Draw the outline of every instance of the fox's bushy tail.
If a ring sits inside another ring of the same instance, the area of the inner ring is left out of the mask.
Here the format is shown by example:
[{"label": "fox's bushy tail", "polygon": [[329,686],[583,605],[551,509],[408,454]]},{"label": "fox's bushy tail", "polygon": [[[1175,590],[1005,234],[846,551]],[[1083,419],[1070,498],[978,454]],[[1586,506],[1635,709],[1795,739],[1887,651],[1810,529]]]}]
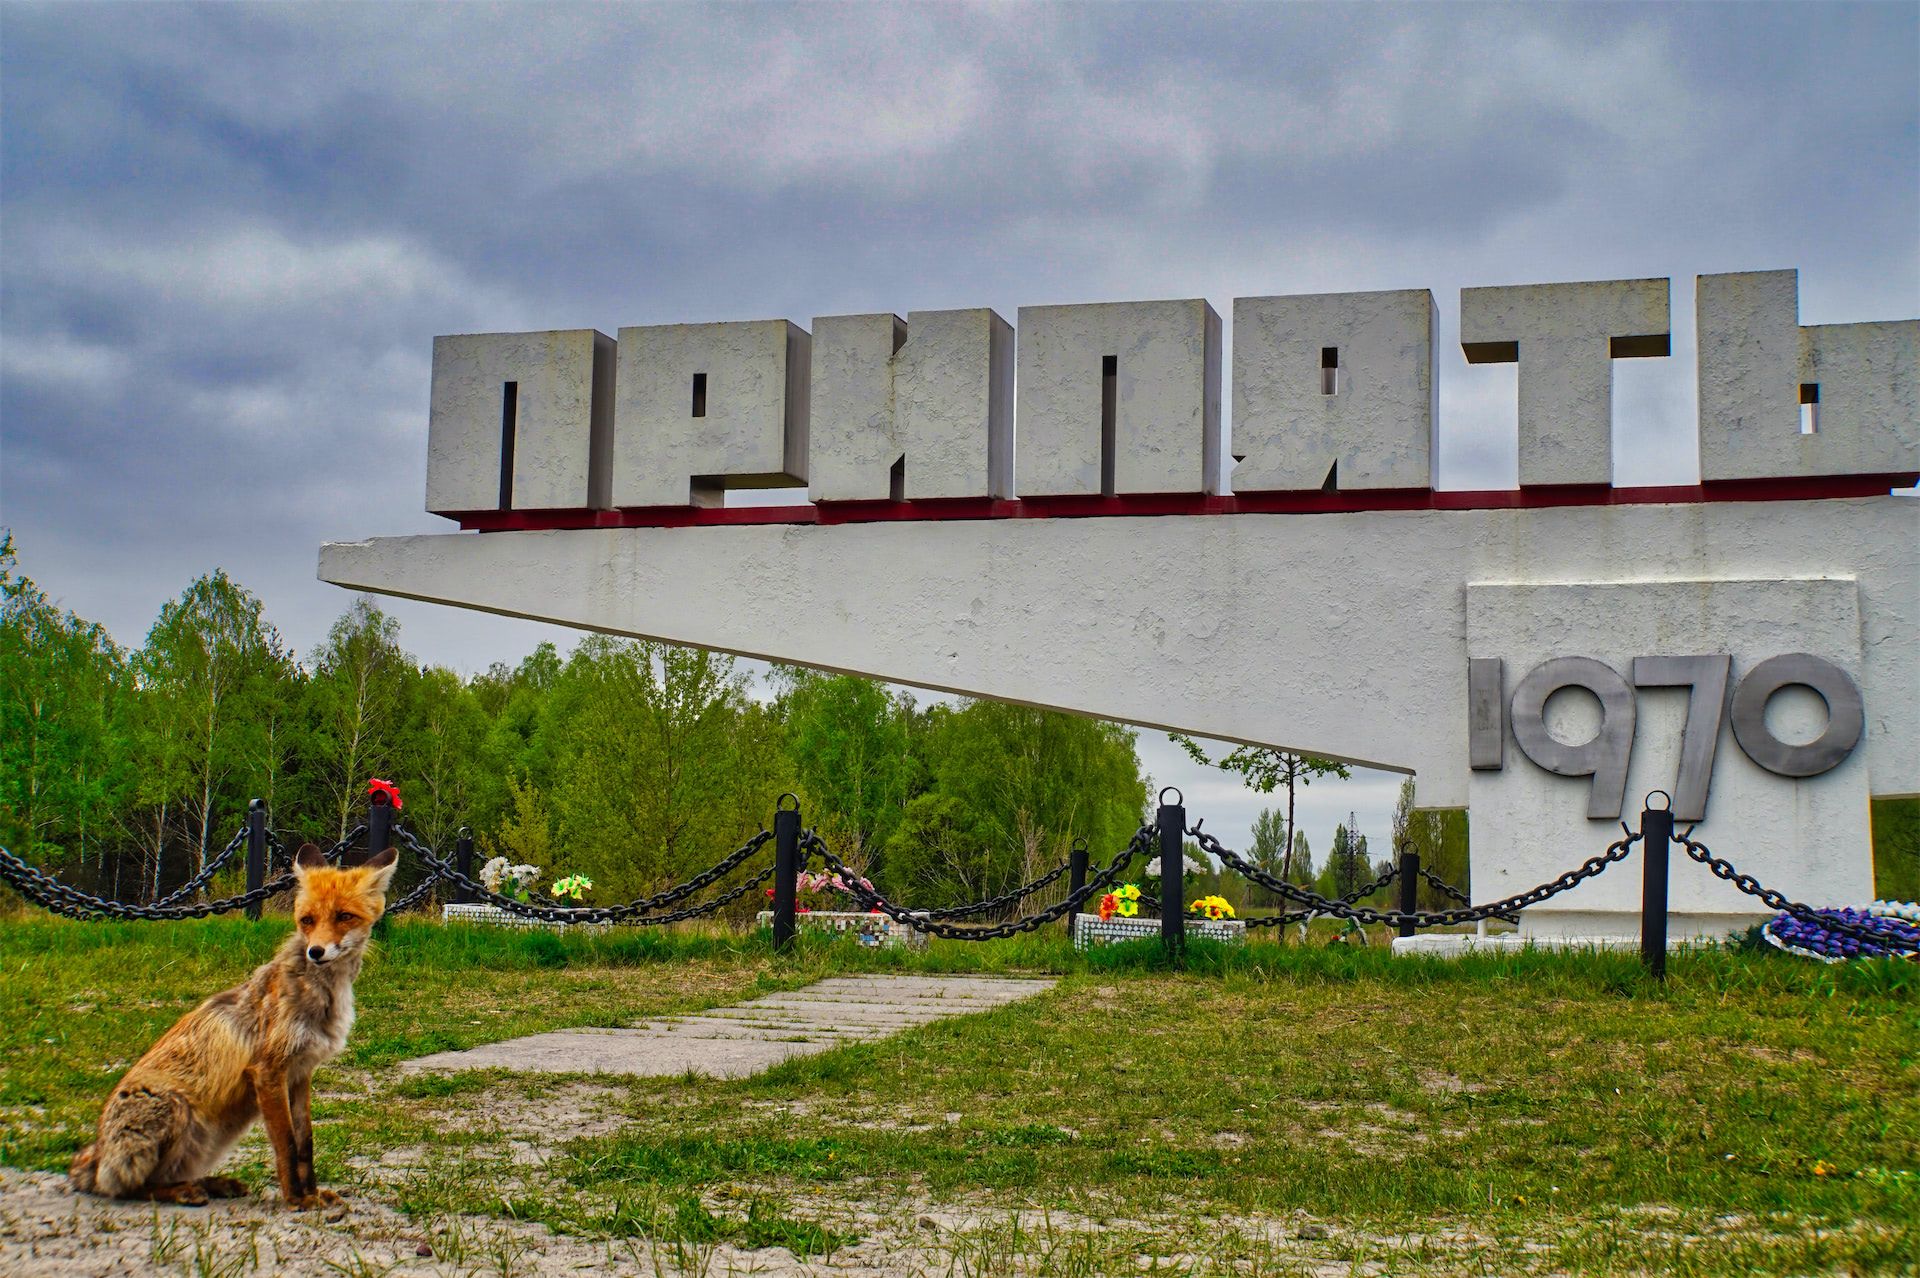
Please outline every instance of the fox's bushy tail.
[{"label": "fox's bushy tail", "polygon": [[75,1191],[87,1193],[96,1193],[96,1157],[97,1145],[89,1144],[77,1153],[70,1164],[68,1173],[70,1184]]},{"label": "fox's bushy tail", "polygon": [[82,1174],[92,1180],[92,1192],[115,1198],[136,1196],[149,1187],[152,1177],[164,1159],[185,1136],[192,1116],[188,1099],[177,1091],[157,1092],[143,1088],[114,1095],[109,1101],[100,1125],[100,1139],[74,1160],[77,1169],[90,1152],[92,1157]]}]

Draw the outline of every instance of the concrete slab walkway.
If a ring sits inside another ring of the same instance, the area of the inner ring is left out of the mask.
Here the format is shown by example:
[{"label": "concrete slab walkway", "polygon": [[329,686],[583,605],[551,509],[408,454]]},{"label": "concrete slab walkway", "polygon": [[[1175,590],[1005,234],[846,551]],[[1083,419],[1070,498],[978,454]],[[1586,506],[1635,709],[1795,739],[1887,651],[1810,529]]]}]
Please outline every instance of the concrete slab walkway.
[{"label": "concrete slab walkway", "polygon": [[943,1018],[989,1010],[1039,994],[1056,984],[1052,979],[967,976],[865,975],[830,978],[796,991],[763,996],[738,1005],[649,1021],[631,1028],[588,1028],[551,1032],[405,1061],[405,1069],[440,1071],[495,1068],[526,1072],[671,1076],[689,1073],[724,1078],[747,1077],[789,1058],[828,1051],[841,1043],[882,1037]]}]

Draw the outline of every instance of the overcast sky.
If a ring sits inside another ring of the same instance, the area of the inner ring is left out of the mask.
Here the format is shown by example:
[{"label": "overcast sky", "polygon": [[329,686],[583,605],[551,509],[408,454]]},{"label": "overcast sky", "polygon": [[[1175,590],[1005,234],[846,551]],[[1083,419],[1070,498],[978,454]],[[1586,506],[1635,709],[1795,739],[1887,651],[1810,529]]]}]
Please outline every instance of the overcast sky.
[{"label": "overcast sky", "polygon": [[[1204,296],[1226,317],[1236,295],[1421,287],[1435,291],[1443,326],[1441,483],[1451,488],[1509,485],[1515,469],[1512,367],[1466,368],[1456,341],[1460,286],[1670,275],[1674,358],[1617,362],[1616,459],[1623,484],[1694,480],[1692,275],[1797,266],[1806,324],[1920,315],[1920,6],[938,6],[0,5],[0,522],[15,532],[23,568],[63,603],[138,644],[162,601],[217,565],[255,591],[294,648],[311,649],[347,599],[313,577],[320,542],[449,528],[422,511],[431,338],[438,333],[592,327],[959,307]],[[471,671],[571,632],[398,601],[405,642],[420,658]],[[1255,805],[1154,738],[1141,742],[1150,767],[1225,834],[1244,830]],[[1305,821],[1318,851],[1350,805],[1380,847],[1395,779],[1378,775],[1313,790]]]}]

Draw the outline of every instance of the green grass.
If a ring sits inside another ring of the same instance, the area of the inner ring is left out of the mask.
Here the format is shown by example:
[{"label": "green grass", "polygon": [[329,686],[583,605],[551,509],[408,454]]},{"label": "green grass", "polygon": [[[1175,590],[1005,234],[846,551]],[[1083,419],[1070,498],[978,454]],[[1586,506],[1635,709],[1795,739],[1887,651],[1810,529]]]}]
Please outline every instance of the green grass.
[{"label": "green grass", "polygon": [[[1648,981],[1632,955],[1520,953],[1451,961],[1394,959],[1380,947],[1193,944],[1185,971],[1169,970],[1154,941],[1076,956],[1058,934],[976,946],[938,942],[919,955],[814,940],[779,958],[759,939],[692,933],[523,934],[397,920],[357,987],[360,1017],[348,1055],[322,1074],[316,1133],[321,1180],[367,1180],[347,1159],[414,1149],[417,1165],[375,1189],[428,1221],[472,1213],[540,1220],[564,1231],[701,1246],[721,1240],[827,1254],[859,1233],[837,1212],[850,1203],[911,1218],[922,1205],[960,1204],[987,1224],[942,1238],[959,1272],[1004,1272],[1010,1254],[1050,1257],[1031,1272],[1099,1274],[1191,1250],[1194,1229],[1243,1272],[1294,1272],[1287,1248],[1250,1222],[1314,1220],[1332,1229],[1323,1254],[1396,1272],[1909,1272],[1920,1251],[1920,964],[1885,961],[1826,968],[1765,951],[1677,952],[1665,985]],[[612,1085],[613,1130],[569,1138],[543,1167],[514,1162],[499,1097],[569,1106],[569,1079],[481,1073],[403,1077],[389,1066],[411,1055],[564,1026],[608,1024],[738,1000],[848,970],[1049,971],[1062,977],[1054,991],[1026,1002],[791,1061],[750,1080],[622,1080]],[[80,1143],[116,1073],[183,1011],[269,954],[285,925],[227,920],[148,927],[29,919],[0,925],[0,1164],[58,1168]]]}]

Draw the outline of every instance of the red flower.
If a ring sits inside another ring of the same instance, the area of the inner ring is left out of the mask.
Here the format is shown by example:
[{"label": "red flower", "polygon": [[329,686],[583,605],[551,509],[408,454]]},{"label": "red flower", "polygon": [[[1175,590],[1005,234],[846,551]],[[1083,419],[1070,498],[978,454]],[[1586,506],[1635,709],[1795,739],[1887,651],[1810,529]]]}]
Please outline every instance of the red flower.
[{"label": "red flower", "polygon": [[385,794],[393,807],[397,810],[403,807],[398,787],[395,783],[377,778],[370,778],[368,782],[368,793],[370,797],[376,794]]}]

